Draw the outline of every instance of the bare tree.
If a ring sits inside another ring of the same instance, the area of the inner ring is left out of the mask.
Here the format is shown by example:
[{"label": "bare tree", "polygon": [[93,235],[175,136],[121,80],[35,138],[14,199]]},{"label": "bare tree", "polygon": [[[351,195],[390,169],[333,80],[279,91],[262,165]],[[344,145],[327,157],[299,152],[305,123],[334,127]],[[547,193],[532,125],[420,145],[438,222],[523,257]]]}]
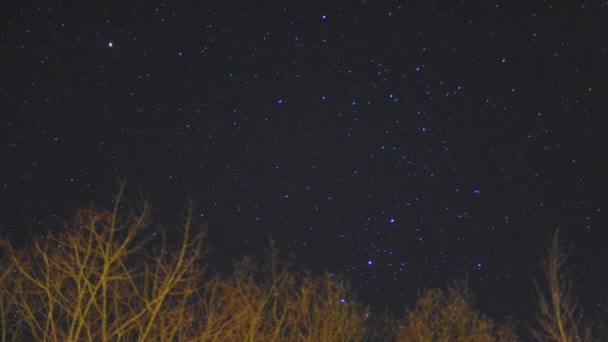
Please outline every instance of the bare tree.
[{"label": "bare tree", "polygon": [[148,229],[151,209],[148,200],[142,200],[137,211],[122,213],[121,208],[122,187],[116,198],[113,210],[82,209],[77,212],[71,225],[60,233],[49,233],[45,238],[34,241],[32,247],[15,250],[10,243],[5,244],[11,263],[15,270],[11,286],[11,304],[16,306],[25,327],[33,340],[42,341],[114,341],[133,340],[144,341],[161,340],[170,341],[189,332],[189,324],[194,318],[193,313],[187,310],[189,302],[195,295],[203,279],[204,266],[197,264],[204,254],[203,243],[206,232],[205,228],[197,229],[192,227],[192,208],[187,211],[182,228],[170,242],[162,236],[161,247],[153,251],[149,243],[154,237]]},{"label": "bare tree", "polygon": [[124,209],[121,201],[123,186],[112,210],[87,208],[77,211],[70,225],[61,232],[40,237],[24,248],[15,248],[10,242],[3,240],[0,264],[0,321],[3,341],[202,341],[361,341],[365,333],[365,314],[361,305],[350,295],[348,286],[330,276],[314,277],[307,273],[290,272],[287,262],[281,261],[273,247],[262,263],[246,258],[236,264],[228,275],[209,275],[205,273],[205,229],[192,226],[192,206],[185,212],[182,229],[172,229],[170,237],[167,229],[151,230],[149,201],[142,199],[135,210]]},{"label": "bare tree", "polygon": [[539,281],[534,280],[537,296],[537,309],[536,320],[539,327],[530,329],[533,335],[538,341],[572,342],[586,342],[592,340],[590,329],[583,324],[582,317],[578,311],[576,300],[572,291],[572,274],[567,265],[568,252],[564,248],[559,237],[559,232],[557,229],[550,237],[547,244],[547,254],[541,261],[544,287],[539,285]]},{"label": "bare tree", "polygon": [[495,324],[492,320],[476,310],[473,305],[472,295],[465,281],[457,281],[450,285],[446,291],[439,289],[430,289],[425,291],[419,296],[414,310],[407,314],[406,320],[397,333],[397,342],[419,342],[430,341],[453,342],[470,342],[517,341],[512,326]]},{"label": "bare tree", "polygon": [[205,305],[202,316],[204,324],[200,341],[299,341],[303,342],[362,341],[365,334],[365,312],[362,306],[350,295],[348,286],[326,274],[321,277],[315,277],[307,273],[299,274],[289,270],[287,263],[282,262],[273,248],[264,261],[260,263],[248,258],[235,263],[233,272],[226,276],[216,276],[207,283],[204,298]]},{"label": "bare tree", "polygon": [[[12,290],[16,287],[16,282],[19,278],[15,276],[16,270],[9,257],[3,253],[0,256],[0,342],[24,340],[22,333],[23,320],[19,314],[16,301],[17,299]],[[0,237],[0,246],[8,246],[8,240],[4,238]]]}]

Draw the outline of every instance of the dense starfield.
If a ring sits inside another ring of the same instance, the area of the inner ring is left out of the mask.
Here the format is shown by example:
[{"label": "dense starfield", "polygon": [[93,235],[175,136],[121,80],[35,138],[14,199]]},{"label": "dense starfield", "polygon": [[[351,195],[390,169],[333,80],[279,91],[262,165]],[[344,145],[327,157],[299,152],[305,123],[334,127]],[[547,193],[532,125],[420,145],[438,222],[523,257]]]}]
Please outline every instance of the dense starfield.
[{"label": "dense starfield", "polygon": [[131,196],[140,191],[150,195],[159,219],[172,224],[190,196],[197,204],[198,223],[209,223],[210,242],[219,265],[239,255],[257,253],[268,247],[269,236],[303,268],[340,274],[351,280],[360,297],[375,308],[398,310],[412,304],[417,291],[467,274],[482,309],[497,316],[527,312],[532,307],[531,281],[547,235],[558,227],[571,250],[581,302],[592,311],[599,293],[608,285],[606,156],[604,148],[608,92],[608,1],[547,2],[445,1],[390,1],[298,2],[158,2],[2,2],[0,40],[0,134],[2,138],[1,231],[17,238],[59,228],[75,209],[92,201],[107,205],[118,188],[116,178],[127,177]]}]

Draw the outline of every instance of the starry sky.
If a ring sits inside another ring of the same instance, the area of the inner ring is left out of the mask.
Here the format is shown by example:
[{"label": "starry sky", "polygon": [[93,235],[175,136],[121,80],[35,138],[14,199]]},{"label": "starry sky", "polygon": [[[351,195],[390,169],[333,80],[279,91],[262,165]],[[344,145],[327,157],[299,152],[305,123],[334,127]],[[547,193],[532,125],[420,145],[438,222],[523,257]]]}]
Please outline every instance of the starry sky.
[{"label": "starry sky", "polygon": [[449,280],[467,274],[483,311],[496,315],[517,315],[531,308],[531,281],[547,235],[558,227],[571,252],[582,302],[592,309],[597,293],[608,285],[606,154],[603,148],[608,104],[608,2],[604,0],[563,2],[435,1],[338,1],[334,2],[240,1],[176,2],[151,0],[111,2],[0,1],[0,131],[2,163],[0,227],[4,233],[22,237],[25,231],[43,232],[58,227],[75,209],[92,201],[107,204],[118,187],[116,178],[127,177],[130,192],[150,194],[159,221],[175,223],[189,196],[197,203],[197,222],[209,224],[209,240],[219,264],[239,255],[257,253],[268,247],[269,236],[303,268],[340,274],[350,279],[360,298],[376,308],[398,310],[412,304],[418,289],[445,285]]}]

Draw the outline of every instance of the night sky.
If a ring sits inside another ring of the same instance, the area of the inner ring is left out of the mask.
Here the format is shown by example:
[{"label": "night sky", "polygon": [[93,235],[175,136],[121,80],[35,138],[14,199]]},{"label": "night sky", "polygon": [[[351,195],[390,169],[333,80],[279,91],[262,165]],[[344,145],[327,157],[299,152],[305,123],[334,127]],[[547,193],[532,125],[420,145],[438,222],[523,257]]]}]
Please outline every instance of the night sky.
[{"label": "night sky", "polygon": [[467,274],[481,309],[498,317],[509,314],[527,318],[533,296],[531,282],[547,235],[558,227],[570,249],[581,301],[592,312],[601,289],[608,286],[606,154],[604,148],[608,110],[608,1],[563,1],[407,1],[277,2],[266,1],[168,2],[152,1],[68,2],[0,1],[0,137],[1,141],[0,226],[4,233],[22,239],[26,231],[41,232],[59,228],[74,210],[92,201],[106,206],[118,189],[117,178],[127,177],[129,194],[149,193],[159,221],[174,224],[190,197],[197,203],[197,223],[208,223],[213,256],[220,265],[240,255],[262,252],[271,236],[280,250],[293,254],[295,265],[315,271],[329,271],[349,278],[360,298],[377,309],[399,310],[412,305],[418,290],[447,284],[450,280]]}]

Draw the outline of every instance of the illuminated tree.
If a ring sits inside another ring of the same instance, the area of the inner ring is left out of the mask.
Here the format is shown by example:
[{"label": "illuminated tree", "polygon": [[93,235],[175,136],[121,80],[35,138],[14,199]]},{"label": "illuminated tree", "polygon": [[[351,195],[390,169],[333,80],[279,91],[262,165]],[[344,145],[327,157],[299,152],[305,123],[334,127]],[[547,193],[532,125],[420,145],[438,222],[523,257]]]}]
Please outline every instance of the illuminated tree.
[{"label": "illuminated tree", "polygon": [[[5,342],[9,341],[24,340],[20,334],[23,322],[20,315],[18,313],[16,302],[17,299],[12,289],[16,288],[16,283],[20,278],[15,276],[16,272],[15,268],[11,261],[5,254],[0,255],[0,341]],[[9,242],[3,238],[0,242],[0,246],[7,246]]]},{"label": "illuminated tree", "polygon": [[327,274],[322,277],[314,277],[307,273],[299,274],[289,271],[287,264],[280,261],[273,248],[264,262],[259,263],[247,258],[235,264],[233,272],[225,277],[217,276],[207,283],[205,294],[204,325],[202,341],[328,341],[361,341],[365,335],[365,311],[353,298],[349,298],[348,287]]},{"label": "illuminated tree", "polygon": [[513,341],[517,340],[512,328],[507,325],[497,325],[489,318],[480,313],[472,305],[472,295],[464,281],[451,284],[446,291],[439,289],[430,289],[425,291],[419,296],[414,310],[408,313],[404,324],[397,333],[397,342],[422,342],[427,341],[450,342],[468,342]]},{"label": "illuminated tree", "polygon": [[547,242],[547,256],[541,261],[541,266],[544,277],[543,281],[546,287],[544,291],[535,280],[535,286],[537,294],[537,312],[536,319],[539,327],[531,329],[532,333],[537,340],[542,341],[571,342],[584,342],[592,340],[590,330],[581,323],[582,316],[578,313],[576,300],[572,292],[572,285],[571,270],[566,267],[568,254],[564,249],[559,238],[559,231],[555,231]]},{"label": "illuminated tree", "polygon": [[290,271],[287,263],[281,262],[274,247],[262,264],[247,258],[235,263],[233,271],[224,275],[208,275],[205,271],[205,229],[192,227],[192,206],[187,210],[181,229],[172,229],[170,237],[166,229],[151,229],[149,200],[141,200],[136,211],[128,211],[122,207],[122,186],[112,210],[88,208],[77,211],[70,225],[58,233],[51,233],[33,241],[31,245],[18,249],[5,240],[2,244],[4,257],[0,262],[0,322],[4,341],[268,341],[361,341],[365,333],[365,312],[349,293],[348,286],[328,275],[320,277]]},{"label": "illuminated tree", "polygon": [[154,237],[149,230],[150,205],[148,201],[143,200],[138,211],[120,214],[122,187],[112,211],[89,208],[77,211],[71,225],[60,233],[50,233],[42,239],[35,240],[30,248],[14,249],[10,243],[4,245],[15,271],[11,273],[11,287],[2,284],[3,296],[10,292],[10,300],[2,304],[3,309],[7,304],[16,306],[25,329],[32,339],[39,341],[119,341],[136,339],[142,341],[163,340],[167,341],[182,337],[189,332],[189,323],[196,318],[187,308],[202,282],[204,267],[198,264],[205,252],[202,244],[207,230],[193,228],[191,224],[192,210],[188,210],[180,234],[169,241],[160,233],[161,247],[152,250],[150,242]]}]

